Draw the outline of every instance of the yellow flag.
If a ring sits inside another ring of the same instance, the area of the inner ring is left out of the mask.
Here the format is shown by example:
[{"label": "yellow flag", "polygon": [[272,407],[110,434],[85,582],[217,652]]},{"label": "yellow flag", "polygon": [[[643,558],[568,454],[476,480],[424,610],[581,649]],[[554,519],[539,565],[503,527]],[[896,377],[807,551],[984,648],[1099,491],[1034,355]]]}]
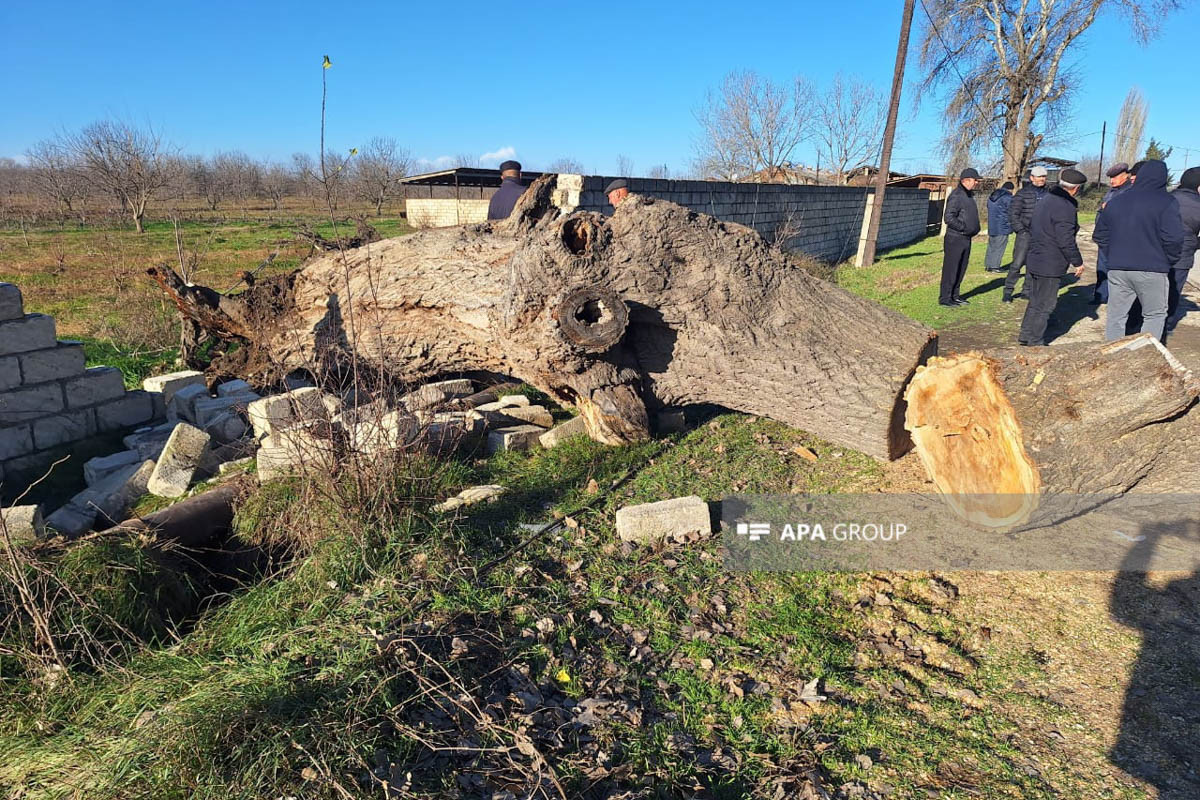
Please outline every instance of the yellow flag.
[{"label": "yellow flag", "polygon": [[331,67],[331,62],[329,56],[325,55],[323,58],[323,69],[327,69]]}]

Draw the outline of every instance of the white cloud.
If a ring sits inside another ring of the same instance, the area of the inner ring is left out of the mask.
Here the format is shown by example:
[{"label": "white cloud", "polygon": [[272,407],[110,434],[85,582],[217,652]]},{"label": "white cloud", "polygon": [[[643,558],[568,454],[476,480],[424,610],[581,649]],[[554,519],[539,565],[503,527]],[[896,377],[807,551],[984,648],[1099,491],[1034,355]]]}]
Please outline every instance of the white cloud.
[{"label": "white cloud", "polygon": [[502,161],[514,158],[516,154],[515,148],[511,146],[504,146],[495,151],[482,154],[479,158],[480,163],[484,165],[497,165]]},{"label": "white cloud", "polygon": [[449,155],[442,155],[431,159],[427,158],[418,158],[416,165],[418,173],[444,170],[454,166],[456,162],[456,158]]}]

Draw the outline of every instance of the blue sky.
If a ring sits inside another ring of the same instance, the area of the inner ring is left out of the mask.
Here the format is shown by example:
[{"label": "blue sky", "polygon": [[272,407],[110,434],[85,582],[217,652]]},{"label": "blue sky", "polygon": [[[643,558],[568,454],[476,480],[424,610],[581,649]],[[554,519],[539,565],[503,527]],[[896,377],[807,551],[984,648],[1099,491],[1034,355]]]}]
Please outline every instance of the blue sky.
[{"label": "blue sky", "polygon": [[[665,162],[674,173],[690,165],[697,128],[693,111],[729,70],[748,68],[780,80],[801,72],[821,85],[840,69],[888,89],[901,2],[641,2],[409,3],[66,2],[7,0],[0,7],[8,67],[0,140],[0,156],[19,157],[35,141],[107,116],[151,124],[185,152],[207,154],[235,148],[262,159],[318,150],[321,55],[330,54],[327,138],[332,148],[349,149],[376,135],[391,136],[428,163],[459,154],[490,155],[489,164],[510,153],[533,168],[570,156],[593,172],[612,172],[619,153],[633,158],[635,174]],[[1170,18],[1161,36],[1144,49],[1135,45],[1116,17],[1101,19],[1075,54],[1081,81],[1070,125],[1070,141],[1046,153],[1070,158],[1098,151],[1102,121],[1114,127],[1121,102],[1132,84],[1141,88],[1151,105],[1147,133],[1178,147],[1170,165],[1178,171],[1189,145],[1191,166],[1200,163],[1200,112],[1195,111],[1195,77],[1200,61],[1192,39],[1200,27],[1200,3]],[[939,113],[932,102],[914,110],[912,87],[907,87],[893,169],[938,168]],[[916,76],[914,37],[908,77]],[[795,160],[813,162],[811,149]]]}]

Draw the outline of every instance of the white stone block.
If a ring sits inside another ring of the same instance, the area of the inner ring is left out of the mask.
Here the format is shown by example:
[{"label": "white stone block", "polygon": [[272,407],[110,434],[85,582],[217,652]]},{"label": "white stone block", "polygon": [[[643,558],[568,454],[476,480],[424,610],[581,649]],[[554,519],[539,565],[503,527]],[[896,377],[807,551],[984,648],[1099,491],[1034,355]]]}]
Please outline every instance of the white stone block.
[{"label": "white stone block", "polygon": [[305,387],[280,394],[262,398],[251,403],[248,408],[249,419],[257,436],[267,435],[296,423],[311,420],[325,420],[330,416],[323,400],[323,393],[314,387]]},{"label": "white stone block", "polygon": [[[72,504],[79,506],[92,506],[97,512],[97,518],[104,524],[119,524],[124,518],[130,507],[148,492],[148,484],[156,465],[151,459],[140,462],[133,463],[115,471],[80,495],[73,499]],[[87,495],[85,503],[82,495]]]},{"label": "white stone block", "polygon": [[133,390],[114,400],[100,404],[95,409],[97,430],[107,432],[144,424],[155,418],[155,408],[154,399],[157,395],[140,390]]},{"label": "white stone block", "polygon": [[59,342],[57,346],[51,349],[27,352],[20,355],[22,382],[27,385],[76,376],[85,371],[85,355],[82,345]]},{"label": "white stone block", "polygon": [[18,287],[10,283],[0,283],[0,321],[15,320],[20,319],[24,316],[22,296]]},{"label": "white stone block", "polygon": [[239,378],[234,380],[225,382],[217,386],[217,397],[223,397],[247,394],[253,394],[257,395],[249,383]]},{"label": "white stone block", "polygon": [[246,415],[250,404],[261,398],[256,393],[244,393],[239,395],[231,395],[213,398],[209,397],[197,397],[191,407],[193,421],[200,427],[205,427],[213,420],[220,416],[228,414],[239,415]]},{"label": "white stone block", "polygon": [[401,448],[413,440],[419,431],[416,419],[405,411],[396,409],[379,413],[358,413],[354,415],[342,414],[341,419],[346,432],[349,447],[361,453],[372,454]]},{"label": "white stone block", "polygon": [[76,411],[65,411],[36,420],[32,425],[35,448],[39,450],[47,449],[95,435],[97,429],[95,411],[89,408]]},{"label": "white stone block", "polygon": [[194,383],[177,388],[167,408],[174,412],[180,419],[195,423],[195,407],[197,402],[204,399],[210,399],[206,386],[202,383],[198,384]]},{"label": "white stone block", "polygon": [[9,507],[0,510],[0,523],[3,527],[9,541],[16,545],[32,543],[46,534],[40,508],[36,505],[22,505]]},{"label": "white stone block", "polygon": [[180,497],[186,492],[210,447],[211,437],[203,431],[186,423],[180,423],[174,430],[166,443],[148,484],[149,493],[164,497]]},{"label": "white stone block", "polygon": [[707,504],[697,496],[687,496],[658,502],[625,507],[618,510],[616,517],[616,527],[618,535],[623,541],[646,542],[671,537],[711,533],[711,521]]},{"label": "white stone block", "polygon": [[7,355],[51,348],[56,345],[55,321],[51,317],[41,314],[28,314],[21,318],[0,322],[0,355]]},{"label": "white stone block", "polygon": [[443,403],[452,398],[470,395],[474,391],[472,381],[465,379],[457,379],[426,384],[398,399],[399,404],[410,410],[425,409]]},{"label": "white stone block", "polygon": [[239,414],[227,411],[216,416],[204,423],[204,430],[217,442],[223,444],[232,442],[241,438],[248,432],[249,426]]},{"label": "white stone block", "polygon": [[544,448],[552,448],[569,438],[575,436],[587,436],[586,425],[583,416],[576,416],[543,433],[539,438],[539,444]]},{"label": "white stone block", "polygon": [[523,423],[536,425],[545,429],[553,428],[554,424],[553,416],[545,407],[538,405],[528,406],[509,406],[497,411],[482,413],[484,420],[491,426],[510,426]]},{"label": "white stone block", "polygon": [[487,454],[493,454],[501,451],[514,450],[526,450],[538,443],[538,438],[547,431],[543,428],[533,425],[524,425],[515,427],[501,428],[489,432],[487,440]]},{"label": "white stone block", "polygon": [[104,456],[95,457],[85,462],[83,471],[85,483],[90,487],[94,486],[105,480],[115,473],[134,465],[140,464],[144,460],[136,450],[131,449]]},{"label": "white stone block", "polygon": [[157,460],[167,440],[173,431],[176,423],[166,423],[154,427],[141,429],[123,438],[123,442],[128,449],[137,451],[143,459]]},{"label": "white stone block", "polygon": [[10,391],[0,394],[0,426],[23,424],[44,416],[62,411],[64,407],[63,388],[59,383],[49,383]]},{"label": "white stone block", "polygon": [[72,502],[61,507],[46,517],[45,523],[47,527],[69,538],[75,538],[91,530],[95,523],[97,512],[94,506],[78,506]]},{"label": "white stone block", "polygon": [[87,369],[80,377],[63,381],[63,390],[69,408],[80,408],[120,398],[125,394],[124,380],[121,371],[115,367],[100,366]]},{"label": "white stone block", "polygon": [[148,392],[161,394],[164,405],[170,404],[171,400],[178,391],[186,386],[197,385],[205,386],[205,378],[202,372],[191,370],[187,370],[146,378],[143,382],[143,389]]}]

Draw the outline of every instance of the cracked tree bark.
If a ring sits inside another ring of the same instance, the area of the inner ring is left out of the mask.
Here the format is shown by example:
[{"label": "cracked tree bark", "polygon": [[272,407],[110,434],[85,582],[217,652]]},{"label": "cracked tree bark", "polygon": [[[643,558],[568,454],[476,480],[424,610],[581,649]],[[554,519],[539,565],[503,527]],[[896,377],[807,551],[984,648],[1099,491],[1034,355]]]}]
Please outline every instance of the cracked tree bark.
[{"label": "cracked tree bark", "polygon": [[801,271],[753,231],[662,201],[631,195],[611,218],[580,211],[564,216],[551,204],[552,178],[535,182],[506,221],[423,231],[315,258],[291,275],[260,281],[239,296],[224,296],[203,287],[187,286],[165,266],[150,271],[184,314],[215,337],[242,345],[235,359],[213,366],[235,372],[339,369],[356,359],[359,369],[412,381],[448,374],[484,372],[514,376],[579,409],[593,439],[617,445],[649,436],[648,409],[706,402],[772,418],[882,459],[896,458],[912,446],[904,425],[904,389],[915,368],[936,352],[936,334],[928,327]]}]

